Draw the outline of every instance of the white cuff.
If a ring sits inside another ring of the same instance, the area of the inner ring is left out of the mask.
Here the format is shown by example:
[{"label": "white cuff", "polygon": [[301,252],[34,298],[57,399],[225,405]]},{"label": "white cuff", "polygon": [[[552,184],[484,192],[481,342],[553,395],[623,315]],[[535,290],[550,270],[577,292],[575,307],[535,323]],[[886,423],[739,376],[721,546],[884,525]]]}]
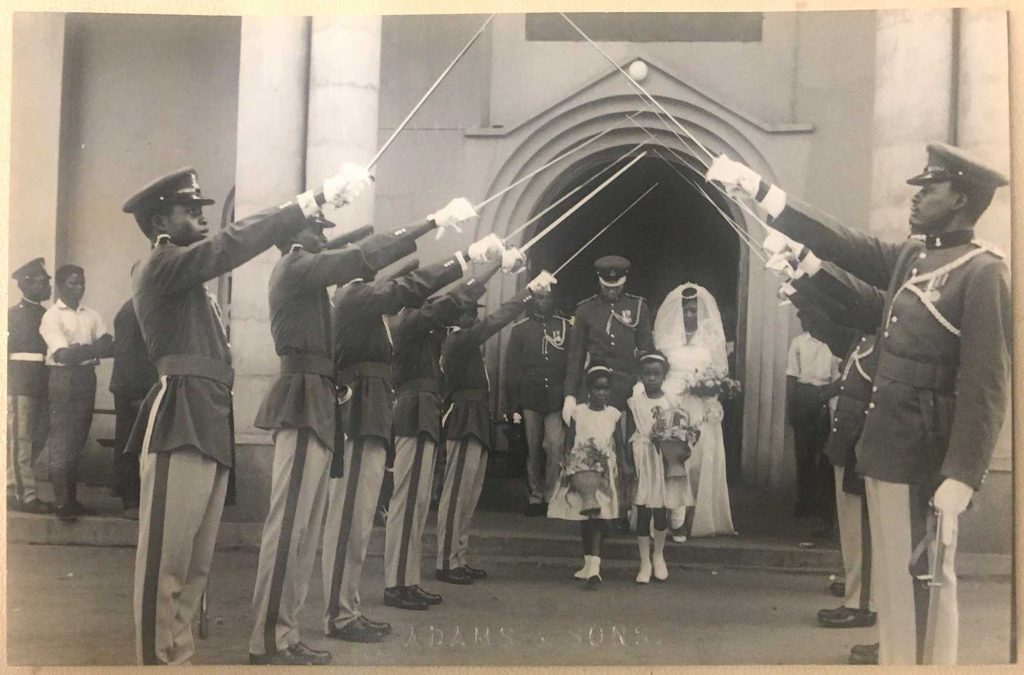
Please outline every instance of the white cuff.
[{"label": "white cuff", "polygon": [[764,198],[759,202],[761,206],[773,219],[778,217],[784,209],[786,205],[786,193],[779,187],[772,185],[769,188]]},{"label": "white cuff", "polygon": [[313,191],[307,191],[296,196],[296,202],[302,211],[304,216],[308,218],[321,212],[320,206],[317,203]]},{"label": "white cuff", "polygon": [[812,254],[808,254],[798,265],[798,270],[802,271],[808,276],[813,276],[820,271],[822,264],[821,260],[816,256]]},{"label": "white cuff", "polygon": [[455,257],[459,263],[463,273],[467,271],[468,267],[468,263],[461,250],[455,253]]}]

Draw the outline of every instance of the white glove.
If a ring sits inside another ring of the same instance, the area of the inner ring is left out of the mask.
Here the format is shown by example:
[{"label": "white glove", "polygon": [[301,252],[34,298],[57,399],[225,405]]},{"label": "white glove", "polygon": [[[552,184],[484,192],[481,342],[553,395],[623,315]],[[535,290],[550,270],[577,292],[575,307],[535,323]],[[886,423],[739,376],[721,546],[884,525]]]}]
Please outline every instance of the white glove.
[{"label": "white glove", "polygon": [[503,242],[496,234],[492,233],[477,241],[470,245],[467,251],[469,257],[472,262],[479,263],[483,263],[495,257],[503,255],[505,248]]},{"label": "white glove", "polygon": [[792,250],[794,246],[801,246],[777,230],[771,228],[767,228],[769,231],[762,243],[762,248],[767,252],[771,254],[781,253],[787,250]]},{"label": "white glove", "polygon": [[943,544],[952,545],[956,535],[958,516],[966,510],[975,491],[971,486],[952,478],[946,478],[940,485],[934,494],[932,500],[934,508],[943,515],[942,530],[939,535]]},{"label": "white glove", "polygon": [[756,198],[760,184],[761,176],[751,169],[743,164],[730,159],[723,154],[713,160],[705,176],[706,181],[716,181],[723,185],[728,193],[733,194],[740,191],[752,198]]},{"label": "white glove", "polygon": [[439,239],[447,230],[451,229],[461,233],[460,224],[479,215],[467,199],[459,197],[452,200],[440,210],[428,216],[428,220],[432,220],[439,229],[436,239]]},{"label": "white glove", "polygon": [[788,279],[792,279],[794,270],[793,263],[795,260],[789,252],[784,251],[778,253],[772,254],[765,263],[765,268],[778,276]]},{"label": "white glove", "polygon": [[502,254],[501,268],[503,272],[511,274],[516,274],[524,270],[526,265],[526,256],[519,248],[511,247],[504,250]]},{"label": "white glove", "polygon": [[788,282],[783,282],[780,286],[777,292],[777,296],[781,301],[788,302],[790,297],[798,291]]},{"label": "white glove", "polygon": [[531,293],[546,292],[550,292],[553,284],[557,283],[556,277],[552,274],[546,271],[542,271],[532,280],[527,285],[527,287]]},{"label": "white glove", "polygon": [[353,201],[368,186],[372,179],[366,169],[353,163],[343,163],[335,175],[326,179],[323,184],[323,191],[326,202],[336,207],[340,207]]},{"label": "white glove", "polygon": [[570,395],[565,397],[562,412],[562,418],[567,427],[570,423],[573,415],[573,412],[577,404],[576,398]]}]

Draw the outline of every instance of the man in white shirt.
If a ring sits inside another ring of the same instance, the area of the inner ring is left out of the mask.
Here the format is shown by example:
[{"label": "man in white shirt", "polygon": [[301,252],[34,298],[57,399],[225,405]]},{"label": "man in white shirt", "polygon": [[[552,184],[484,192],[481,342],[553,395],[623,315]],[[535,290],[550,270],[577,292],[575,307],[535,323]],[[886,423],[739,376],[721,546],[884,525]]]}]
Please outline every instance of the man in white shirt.
[{"label": "man in white shirt", "polygon": [[76,493],[78,465],[91,424],[96,388],[95,368],[101,358],[107,358],[113,355],[113,341],[100,314],[80,305],[85,289],[85,277],[83,268],[73,265],[65,265],[56,270],[55,279],[59,298],[43,315],[39,331],[47,346],[45,361],[48,374],[50,432],[47,440],[50,462],[50,475],[55,495],[55,513],[59,520],[72,521],[79,515],[95,515],[95,511],[79,504]]},{"label": "man in white shirt", "polygon": [[794,517],[816,515],[822,518],[824,529],[816,534],[827,536],[831,529],[831,506],[833,499],[829,492],[831,485],[831,468],[822,451],[828,436],[829,426],[829,401],[839,392],[833,391],[838,374],[839,361],[824,343],[812,337],[801,319],[802,333],[792,339],[789,350],[787,369],[787,415],[793,429],[797,471],[797,493]]}]

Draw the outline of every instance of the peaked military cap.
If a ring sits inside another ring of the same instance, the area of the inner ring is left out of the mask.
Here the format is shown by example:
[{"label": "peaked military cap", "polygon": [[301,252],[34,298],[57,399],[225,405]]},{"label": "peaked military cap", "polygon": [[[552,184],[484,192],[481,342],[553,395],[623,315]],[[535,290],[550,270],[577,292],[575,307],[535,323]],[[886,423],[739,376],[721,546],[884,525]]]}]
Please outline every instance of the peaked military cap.
[{"label": "peaked military cap", "polygon": [[[149,212],[162,204],[189,204],[208,205],[215,204],[214,200],[202,196],[197,173],[193,167],[183,167],[151,182],[141,189],[123,204],[122,209],[125,213],[137,214]],[[149,234],[144,228],[144,233]]]},{"label": "peaked military cap", "polygon": [[601,283],[607,286],[617,287],[624,284],[630,268],[630,261],[624,257],[612,255],[610,256],[605,256],[596,260],[594,266]]},{"label": "peaked military cap", "polygon": [[45,268],[45,259],[41,256],[28,262],[16,269],[13,273],[11,278],[19,281],[25,279],[42,274],[49,278],[51,277]]},{"label": "peaked military cap", "polygon": [[922,185],[957,180],[969,186],[992,190],[1008,185],[1008,179],[1002,174],[978,161],[960,148],[941,142],[934,142],[927,145],[928,158],[927,165],[922,173],[907,180],[910,185]]}]

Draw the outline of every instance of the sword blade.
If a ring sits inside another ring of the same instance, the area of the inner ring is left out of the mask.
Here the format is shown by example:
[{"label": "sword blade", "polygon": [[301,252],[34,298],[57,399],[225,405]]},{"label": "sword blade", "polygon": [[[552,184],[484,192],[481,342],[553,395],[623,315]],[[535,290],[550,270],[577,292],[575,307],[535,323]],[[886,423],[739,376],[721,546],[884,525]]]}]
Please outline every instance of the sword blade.
[{"label": "sword blade", "polygon": [[553,230],[557,226],[585,204],[608,185],[633,166],[641,159],[647,155],[646,151],[639,154],[628,163],[603,182],[596,188],[585,196],[523,246],[520,250],[524,253]]},{"label": "sword blade", "polygon": [[591,244],[623,217],[627,213],[648,194],[660,184],[656,182],[638,197],[607,224],[571,256],[558,267],[553,274],[556,276]]}]

